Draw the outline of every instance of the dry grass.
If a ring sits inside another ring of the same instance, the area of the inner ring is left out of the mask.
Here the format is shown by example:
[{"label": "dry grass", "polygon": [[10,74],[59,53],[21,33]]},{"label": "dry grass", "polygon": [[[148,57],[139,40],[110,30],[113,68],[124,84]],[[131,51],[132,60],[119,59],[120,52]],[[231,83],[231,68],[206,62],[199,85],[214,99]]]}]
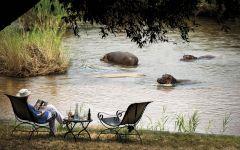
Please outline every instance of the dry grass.
[{"label": "dry grass", "polygon": [[123,143],[115,140],[115,138],[110,137],[99,140],[96,139],[99,129],[91,129],[91,135],[93,139],[92,141],[82,139],[78,139],[76,143],[71,137],[63,140],[63,135],[65,131],[59,131],[56,137],[49,137],[45,134],[36,135],[29,143],[27,140],[28,134],[24,133],[19,133],[13,136],[10,135],[13,126],[0,124],[0,149],[101,149],[136,149],[140,150],[145,149],[182,149],[186,150],[197,149],[218,149],[235,150],[240,149],[240,137],[230,136],[221,136],[207,135],[174,133],[164,132],[142,131],[143,144],[140,144],[136,139],[132,139]]}]

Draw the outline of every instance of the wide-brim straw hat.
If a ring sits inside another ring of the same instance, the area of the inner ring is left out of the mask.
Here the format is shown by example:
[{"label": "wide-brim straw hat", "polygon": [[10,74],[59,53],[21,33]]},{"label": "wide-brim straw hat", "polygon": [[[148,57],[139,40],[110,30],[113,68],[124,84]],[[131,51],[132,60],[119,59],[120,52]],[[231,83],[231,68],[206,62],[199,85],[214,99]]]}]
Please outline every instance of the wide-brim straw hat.
[{"label": "wide-brim straw hat", "polygon": [[21,97],[25,97],[30,95],[31,93],[31,91],[27,89],[22,89],[20,90],[19,90],[17,94],[16,95],[16,96]]}]

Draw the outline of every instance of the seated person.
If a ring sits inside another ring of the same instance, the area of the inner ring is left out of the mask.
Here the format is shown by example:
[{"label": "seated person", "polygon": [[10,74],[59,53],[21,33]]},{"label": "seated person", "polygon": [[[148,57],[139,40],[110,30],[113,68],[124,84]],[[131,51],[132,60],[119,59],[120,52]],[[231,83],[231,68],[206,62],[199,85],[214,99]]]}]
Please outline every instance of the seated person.
[{"label": "seated person", "polygon": [[[61,113],[52,105],[48,104],[48,105],[44,107],[40,107],[42,108],[38,110],[36,105],[34,106],[33,106],[30,104],[28,104],[28,106],[31,112],[33,113],[34,117],[38,118],[38,122],[40,123],[44,123],[49,122],[50,130],[50,135],[55,135],[56,130],[55,127],[55,118],[61,125],[63,122],[63,117]],[[20,89],[16,95],[16,96],[21,97],[29,97],[31,93],[32,92],[27,89]]]}]

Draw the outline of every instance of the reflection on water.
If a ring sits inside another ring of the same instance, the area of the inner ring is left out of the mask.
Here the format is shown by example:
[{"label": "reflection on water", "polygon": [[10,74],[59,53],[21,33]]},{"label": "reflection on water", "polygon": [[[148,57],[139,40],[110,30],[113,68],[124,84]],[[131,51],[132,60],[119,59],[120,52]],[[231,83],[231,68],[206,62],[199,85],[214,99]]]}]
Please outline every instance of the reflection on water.
[{"label": "reflection on water", "polygon": [[[140,49],[128,39],[123,36],[114,37],[110,36],[105,39],[101,39],[99,35],[99,30],[93,29],[87,31],[88,35],[84,34],[79,38],[71,37],[64,39],[65,46],[71,49],[71,57],[72,65],[67,74],[62,75],[37,77],[33,78],[19,79],[4,77],[0,77],[0,119],[5,119],[14,118],[10,103],[2,93],[15,94],[20,88],[28,88],[33,92],[29,102],[34,104],[37,98],[44,99],[55,105],[64,115],[71,106],[72,111],[76,102],[84,105],[86,109],[91,107],[94,124],[98,123],[97,116],[97,112],[104,111],[108,113],[113,113],[119,109],[126,109],[130,103],[144,101],[155,101],[147,107],[142,123],[143,122],[148,122],[147,116],[151,117],[153,122],[157,122],[161,117],[162,107],[166,106],[166,112],[169,118],[166,129],[173,131],[175,119],[177,114],[182,113],[187,116],[198,110],[200,118],[200,123],[197,129],[197,132],[205,133],[209,121],[213,121],[211,132],[218,133],[222,128],[222,121],[226,113],[231,113],[231,121],[225,134],[229,134],[240,135],[240,64],[240,44],[240,29],[236,27],[232,28],[231,33],[225,33],[221,32],[209,22],[204,22],[205,24],[198,29],[198,32],[191,33],[191,42],[174,44],[172,43],[161,43],[150,45]],[[136,68],[125,68],[104,63],[99,60],[104,54],[112,51],[128,51],[135,54],[139,57],[139,66]],[[173,87],[159,87],[156,80],[166,73],[171,74],[178,79],[189,80],[189,82]],[[191,54],[198,57],[204,55],[213,55],[217,57],[210,60],[199,60],[192,62],[182,62],[178,60],[185,54]],[[138,78],[99,78],[95,76],[118,73],[125,73],[144,74],[145,76]],[[177,40],[175,34],[171,35],[172,40]]]}]

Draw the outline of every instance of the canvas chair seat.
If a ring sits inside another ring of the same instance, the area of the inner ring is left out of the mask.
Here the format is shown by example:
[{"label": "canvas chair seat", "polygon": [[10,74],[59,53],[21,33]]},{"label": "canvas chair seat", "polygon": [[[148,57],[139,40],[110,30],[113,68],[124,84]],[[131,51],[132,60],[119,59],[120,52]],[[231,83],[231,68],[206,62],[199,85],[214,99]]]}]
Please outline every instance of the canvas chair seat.
[{"label": "canvas chair seat", "polygon": [[108,118],[102,118],[102,121],[106,124],[110,126],[116,126],[120,125],[121,121],[119,117],[110,117]]}]

